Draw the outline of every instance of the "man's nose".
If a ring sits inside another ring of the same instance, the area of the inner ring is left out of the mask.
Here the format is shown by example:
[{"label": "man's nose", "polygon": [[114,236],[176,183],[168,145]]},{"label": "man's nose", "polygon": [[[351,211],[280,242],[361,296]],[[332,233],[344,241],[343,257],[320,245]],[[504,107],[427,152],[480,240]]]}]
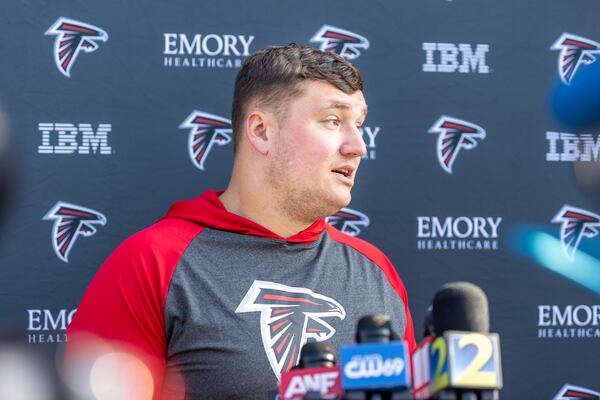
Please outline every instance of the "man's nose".
[{"label": "man's nose", "polygon": [[355,156],[362,157],[367,154],[366,144],[362,137],[362,133],[360,129],[356,127],[351,127],[346,134],[344,142],[342,144],[340,151],[344,156],[353,157]]}]

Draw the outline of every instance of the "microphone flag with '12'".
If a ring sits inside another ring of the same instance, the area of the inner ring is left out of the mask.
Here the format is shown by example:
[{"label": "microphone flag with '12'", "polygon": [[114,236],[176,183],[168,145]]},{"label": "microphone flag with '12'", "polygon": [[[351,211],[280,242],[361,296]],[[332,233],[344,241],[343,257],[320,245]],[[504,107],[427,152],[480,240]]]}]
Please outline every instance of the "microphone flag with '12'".
[{"label": "microphone flag with '12'", "polygon": [[341,375],[340,368],[335,365],[335,352],[333,348],[330,344],[323,342],[311,342],[305,344],[302,349],[298,366],[286,372],[282,373],[281,378],[279,391],[281,400],[296,400],[341,399],[343,395],[341,383]]},{"label": "microphone flag with '12'", "polygon": [[346,399],[352,400],[377,398],[382,399],[409,399],[411,383],[410,366],[410,357],[407,345],[404,341],[393,341],[389,340],[397,337],[392,330],[389,317],[384,315],[374,315],[361,318],[357,328],[357,345],[344,346],[341,350],[342,378],[342,385],[346,393]]},{"label": "microphone flag with '12'", "polygon": [[458,400],[469,399],[485,400],[498,399],[502,383],[499,337],[494,333],[489,333],[489,319],[487,298],[480,288],[468,282],[455,282],[443,286],[435,295],[432,306],[433,327],[436,338],[430,344],[430,390],[432,398],[454,399]]}]

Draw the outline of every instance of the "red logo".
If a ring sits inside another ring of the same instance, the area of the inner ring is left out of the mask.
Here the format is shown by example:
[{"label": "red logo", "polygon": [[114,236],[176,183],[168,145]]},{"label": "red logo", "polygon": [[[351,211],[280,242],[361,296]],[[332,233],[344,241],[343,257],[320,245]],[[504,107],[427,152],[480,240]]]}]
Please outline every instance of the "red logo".
[{"label": "red logo", "polygon": [[46,213],[42,220],[54,220],[52,231],[52,242],[55,253],[63,262],[68,262],[68,256],[76,241],[79,236],[89,237],[96,233],[96,229],[95,224],[106,225],[106,218],[103,214],[88,208],[59,201],[53,208]]},{"label": "red logo", "polygon": [[189,129],[188,144],[188,152],[191,160],[198,169],[204,170],[204,163],[214,144],[219,146],[223,146],[231,142],[231,136],[232,132],[230,120],[219,116],[195,110],[186,119],[179,127],[181,129]]},{"label": "red logo", "polygon": [[582,387],[574,386],[576,385],[565,384],[556,395],[553,400],[584,400],[588,399],[593,400],[600,400],[600,393]]},{"label": "red logo", "polygon": [[428,132],[431,134],[438,134],[437,147],[436,153],[440,166],[447,172],[451,174],[453,165],[461,149],[470,150],[476,147],[477,143],[477,139],[483,139],[487,136],[485,130],[480,126],[467,121],[443,115],[435,122]]},{"label": "red logo", "polygon": [[598,227],[600,227],[600,216],[591,212],[575,207],[564,205],[551,221],[554,223],[561,223],[560,236],[563,250],[568,258],[572,260],[577,249],[583,237],[591,238],[598,235]]},{"label": "red logo", "polygon": [[355,210],[348,208],[343,208],[335,214],[326,218],[326,222],[343,232],[351,236],[357,236],[361,231],[361,227],[363,228],[369,226],[370,221],[367,215]]},{"label": "red logo", "polygon": [[581,65],[588,65],[594,62],[597,58],[593,55],[600,53],[600,43],[591,40],[583,37],[567,33],[563,33],[551,47],[551,50],[559,50],[558,68],[560,76],[563,82],[568,85]]},{"label": "red logo", "polygon": [[320,50],[324,51],[333,52],[349,60],[357,59],[361,54],[360,49],[368,49],[370,44],[366,38],[353,32],[328,25],[323,25],[319,31],[313,35],[309,42],[321,43]]},{"label": "red logo", "polygon": [[54,47],[54,56],[55,62],[60,72],[70,78],[70,71],[74,63],[81,51],[88,53],[95,51],[98,47],[98,41],[108,41],[108,34],[98,27],[71,19],[60,17],[45,33],[45,35],[56,35]]},{"label": "red logo", "polygon": [[285,286],[277,283],[256,280],[251,287],[236,309],[235,313],[260,312],[260,326],[263,345],[270,364],[277,378],[280,378],[281,373],[289,370],[298,363],[300,355],[300,349],[309,339],[319,342],[330,339],[337,331],[323,319],[335,317],[343,320],[346,315],[343,306],[333,299],[306,288]]}]

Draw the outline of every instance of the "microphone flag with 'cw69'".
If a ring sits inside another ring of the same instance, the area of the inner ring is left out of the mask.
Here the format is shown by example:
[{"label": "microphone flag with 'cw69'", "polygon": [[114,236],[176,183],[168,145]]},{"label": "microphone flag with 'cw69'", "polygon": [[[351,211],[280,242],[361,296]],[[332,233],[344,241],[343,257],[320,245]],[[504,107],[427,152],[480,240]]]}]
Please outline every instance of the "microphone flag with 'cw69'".
[{"label": "microphone flag with 'cw69'", "polygon": [[407,347],[404,342],[391,342],[386,344],[363,344],[352,346],[346,346],[341,349],[342,383],[344,390],[401,389],[410,389],[410,375],[409,371],[410,365]]}]

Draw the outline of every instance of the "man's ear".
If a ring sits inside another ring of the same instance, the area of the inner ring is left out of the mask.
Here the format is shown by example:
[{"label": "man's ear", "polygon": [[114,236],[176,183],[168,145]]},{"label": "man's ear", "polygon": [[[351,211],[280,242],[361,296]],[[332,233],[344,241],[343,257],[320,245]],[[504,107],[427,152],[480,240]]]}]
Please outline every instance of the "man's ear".
[{"label": "man's ear", "polygon": [[245,134],[248,141],[251,146],[262,155],[267,155],[273,142],[272,134],[274,126],[275,120],[271,114],[256,110],[247,115]]}]

